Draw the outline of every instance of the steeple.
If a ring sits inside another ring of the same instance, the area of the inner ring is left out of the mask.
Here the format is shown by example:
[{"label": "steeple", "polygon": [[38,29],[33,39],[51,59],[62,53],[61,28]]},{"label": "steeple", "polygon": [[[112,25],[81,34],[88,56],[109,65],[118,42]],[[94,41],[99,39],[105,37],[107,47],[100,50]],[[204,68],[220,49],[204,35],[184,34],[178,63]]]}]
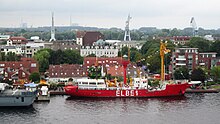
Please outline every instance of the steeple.
[{"label": "steeple", "polygon": [[56,41],[55,37],[55,33],[54,20],[54,13],[52,11],[52,22],[51,33],[51,37],[49,41],[49,42]]}]

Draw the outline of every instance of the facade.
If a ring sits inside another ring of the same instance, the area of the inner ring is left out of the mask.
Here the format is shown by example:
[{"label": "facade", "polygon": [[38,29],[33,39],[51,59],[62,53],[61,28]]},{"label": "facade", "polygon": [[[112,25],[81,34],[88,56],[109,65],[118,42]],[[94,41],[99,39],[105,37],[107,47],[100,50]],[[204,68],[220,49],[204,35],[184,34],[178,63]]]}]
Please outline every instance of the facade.
[{"label": "facade", "polygon": [[177,68],[183,66],[185,66],[190,70],[188,71],[192,71],[195,67],[200,66],[206,67],[209,70],[213,67],[217,65],[218,63],[218,59],[216,57],[217,53],[213,52],[201,53],[198,52],[198,48],[176,48],[172,54],[172,64],[170,68],[170,73],[172,73]]},{"label": "facade", "polygon": [[10,37],[10,35],[0,35],[0,40],[8,40]]},{"label": "facade", "polygon": [[15,53],[17,55],[24,55],[24,45],[21,45],[17,46],[0,46],[1,50],[1,52],[5,53],[6,56],[9,52]]},{"label": "facade", "polygon": [[32,58],[38,50],[45,48],[44,47],[44,43],[40,43],[28,42],[25,46],[25,48],[24,53],[25,57],[30,58]]},{"label": "facade", "polygon": [[205,67],[209,70],[213,67],[216,66],[217,62],[217,58],[216,57],[217,53],[213,52],[209,52],[211,53],[199,53],[199,64],[200,66],[204,66]]},{"label": "facade", "polygon": [[185,66],[190,70],[188,71],[192,71],[197,65],[198,67],[199,61],[199,57],[198,48],[175,48],[174,52],[172,54],[172,58],[173,70],[174,70],[179,67],[184,66]]},{"label": "facade", "polygon": [[178,45],[184,45],[188,42],[190,41],[191,37],[187,36],[173,36],[172,38],[171,36],[171,41],[173,41],[173,44]]},{"label": "facade", "polygon": [[109,57],[117,57],[118,55],[118,48],[114,46],[82,46],[80,50],[80,55],[84,57],[90,55],[90,54],[94,54],[98,57],[104,57],[102,56]]},{"label": "facade", "polygon": [[114,44],[120,49],[124,48],[122,47],[136,48],[139,50],[140,50],[143,45],[146,41],[120,41],[122,42],[118,42]]},{"label": "facade", "polygon": [[23,37],[10,37],[8,41],[7,40],[7,45],[17,45],[26,44],[27,43],[27,39]]},{"label": "facade", "polygon": [[115,57],[111,58],[103,57],[95,58],[97,57],[85,57],[84,60],[83,65],[87,67],[88,68],[91,66],[96,64],[96,62],[100,65],[102,65],[106,67],[113,65],[122,65],[122,58],[120,57]]},{"label": "facade", "polygon": [[[144,77],[145,76],[145,72],[144,69],[140,68],[142,67],[138,67],[135,65],[129,64],[127,68],[127,76],[129,76],[133,78],[139,77],[140,76]],[[108,66],[106,67],[107,73],[107,74],[111,74],[111,76],[118,76],[123,77],[124,73],[124,67],[121,65],[110,65],[112,66]]]},{"label": "facade", "polygon": [[49,82],[57,82],[55,83],[62,82],[66,82],[71,78],[75,79],[80,78],[87,77],[87,70],[85,66],[77,64],[63,64],[61,65],[50,65],[49,68],[48,72],[49,78]]},{"label": "facade", "polygon": [[50,43],[46,44],[45,43],[45,48],[48,48],[53,50],[56,51],[60,49],[61,50],[67,50],[67,49],[71,50],[75,50],[79,51],[80,49],[80,45],[78,45],[74,42],[76,41],[57,41],[55,42]]},{"label": "facade", "polygon": [[27,79],[27,81],[31,73],[35,72],[39,72],[38,67],[37,61],[33,60],[35,59],[29,58],[21,58],[21,60],[19,61],[0,61],[0,72],[1,78],[16,80],[23,79]]},{"label": "facade", "polygon": [[94,42],[99,41],[97,40],[103,39],[103,40],[105,39],[103,34],[99,32],[95,31],[77,31],[76,36],[76,42],[78,45],[85,46],[92,46]]}]

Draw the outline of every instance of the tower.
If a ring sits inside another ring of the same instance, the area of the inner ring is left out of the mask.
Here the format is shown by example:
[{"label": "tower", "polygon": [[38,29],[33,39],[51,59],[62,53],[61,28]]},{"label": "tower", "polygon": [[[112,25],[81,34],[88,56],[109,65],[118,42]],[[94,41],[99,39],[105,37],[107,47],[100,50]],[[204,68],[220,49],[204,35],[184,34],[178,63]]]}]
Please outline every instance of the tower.
[{"label": "tower", "polygon": [[131,19],[130,15],[129,13],[126,23],[125,30],[124,41],[131,41],[130,33],[129,26],[130,19]]},{"label": "tower", "polygon": [[192,17],[190,22],[190,26],[191,25],[193,30],[193,34],[192,34],[194,38],[197,34],[197,27],[194,17]]},{"label": "tower", "polygon": [[49,41],[49,42],[56,41],[55,37],[55,33],[54,20],[54,15],[52,11],[52,22],[51,33],[51,37]]}]

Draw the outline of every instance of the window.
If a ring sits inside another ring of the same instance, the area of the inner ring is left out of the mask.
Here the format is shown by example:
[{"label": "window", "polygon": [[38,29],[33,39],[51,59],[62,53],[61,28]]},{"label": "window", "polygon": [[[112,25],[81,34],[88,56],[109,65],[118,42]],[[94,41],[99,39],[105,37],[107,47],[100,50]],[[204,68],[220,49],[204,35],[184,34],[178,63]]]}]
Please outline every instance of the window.
[{"label": "window", "polygon": [[36,63],[31,63],[31,67],[36,67]]}]

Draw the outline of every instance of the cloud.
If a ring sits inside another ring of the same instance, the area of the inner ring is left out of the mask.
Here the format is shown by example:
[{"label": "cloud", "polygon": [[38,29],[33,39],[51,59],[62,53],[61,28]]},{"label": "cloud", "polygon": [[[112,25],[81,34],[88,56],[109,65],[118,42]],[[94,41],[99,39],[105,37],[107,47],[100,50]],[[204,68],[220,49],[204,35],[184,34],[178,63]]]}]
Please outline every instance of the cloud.
[{"label": "cloud", "polygon": [[118,26],[122,28],[124,27],[124,23],[129,13],[133,16],[131,26],[135,28],[148,25],[149,26],[166,27],[175,28],[173,27],[181,28],[188,27],[190,18],[194,16],[199,25],[203,25],[207,28],[219,28],[219,24],[217,20],[220,20],[219,12],[220,8],[218,6],[220,2],[217,0],[36,0],[0,0],[0,8],[1,20],[0,25],[1,27],[13,25],[15,24],[18,25],[21,19],[21,18],[29,23],[37,26],[48,25],[50,24],[50,18],[52,10],[55,14],[56,24],[61,25],[69,25],[69,17],[72,16],[74,22],[89,26],[100,26],[109,27]]}]

